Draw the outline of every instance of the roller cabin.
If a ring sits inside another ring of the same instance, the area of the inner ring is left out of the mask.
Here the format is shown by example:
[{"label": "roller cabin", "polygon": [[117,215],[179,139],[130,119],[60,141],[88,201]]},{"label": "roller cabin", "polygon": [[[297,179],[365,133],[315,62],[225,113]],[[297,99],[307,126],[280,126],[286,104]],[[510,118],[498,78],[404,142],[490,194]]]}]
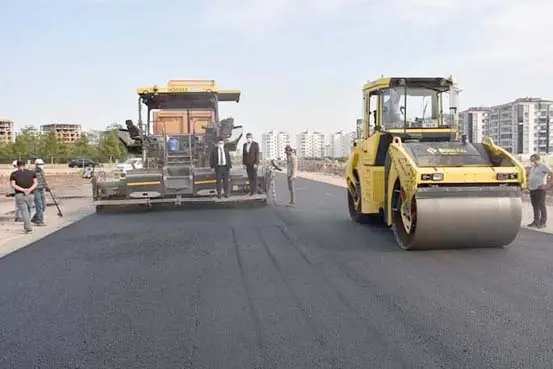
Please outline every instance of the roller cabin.
[{"label": "roller cabin", "polygon": [[523,166],[508,152],[486,137],[480,142],[467,142],[466,137],[459,134],[457,105],[459,89],[452,77],[399,77],[378,79],[363,85],[363,113],[362,128],[346,165],[347,199],[350,217],[355,222],[367,224],[383,223],[392,230],[398,246],[406,250],[415,250],[504,247],[513,242],[519,232],[522,214],[521,194],[526,182],[526,173]]}]

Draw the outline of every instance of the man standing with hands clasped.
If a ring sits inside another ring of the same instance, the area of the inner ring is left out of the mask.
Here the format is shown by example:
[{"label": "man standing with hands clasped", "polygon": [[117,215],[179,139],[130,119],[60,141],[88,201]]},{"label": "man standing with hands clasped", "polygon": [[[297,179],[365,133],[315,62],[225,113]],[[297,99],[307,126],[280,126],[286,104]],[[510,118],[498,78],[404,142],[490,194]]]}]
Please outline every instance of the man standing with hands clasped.
[{"label": "man standing with hands clasped", "polygon": [[257,170],[259,163],[259,146],[257,142],[253,141],[253,136],[251,133],[247,133],[246,138],[246,142],[243,146],[243,156],[242,163],[246,168],[248,179],[250,186],[250,196],[257,193]]},{"label": "man standing with hands clasped", "polygon": [[224,188],[224,197],[227,198],[229,197],[229,182],[230,170],[232,167],[230,155],[228,150],[224,144],[224,140],[221,138],[219,138],[217,144],[214,149],[210,158],[210,163],[211,169],[214,169],[215,173],[216,185],[217,197],[221,199],[221,183]]},{"label": "man standing with hands clasped", "polygon": [[10,178],[10,182],[15,191],[15,195],[16,207],[20,212],[23,219],[25,233],[31,232],[32,230],[30,218],[30,209],[33,202],[33,198],[32,194],[34,190],[38,185],[35,172],[31,170],[25,169],[25,161],[17,160],[17,170],[11,173]]},{"label": "man standing with hands clasped", "polygon": [[547,189],[548,177],[553,176],[553,170],[547,165],[541,162],[541,157],[537,154],[530,155],[531,166],[528,178],[528,187],[530,194],[531,203],[533,208],[534,219],[532,223],[528,224],[528,227],[546,228],[547,219],[546,191]]}]

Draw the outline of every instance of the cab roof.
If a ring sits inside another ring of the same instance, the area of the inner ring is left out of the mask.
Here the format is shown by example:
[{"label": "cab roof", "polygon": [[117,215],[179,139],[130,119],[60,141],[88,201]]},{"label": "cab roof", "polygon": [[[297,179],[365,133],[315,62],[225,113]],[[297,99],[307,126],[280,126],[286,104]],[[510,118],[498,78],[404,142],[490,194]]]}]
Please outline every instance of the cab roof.
[{"label": "cab roof", "polygon": [[369,81],[363,85],[363,90],[366,92],[374,92],[392,87],[399,87],[404,85],[408,87],[416,87],[436,89],[443,92],[449,90],[450,86],[455,84],[455,79],[451,76],[449,77],[383,77],[374,81]]},{"label": "cab roof", "polygon": [[137,89],[137,94],[142,98],[142,102],[151,110],[160,109],[212,109],[217,106],[218,102],[234,102],[238,103],[240,100],[241,90],[209,88],[203,87],[173,87],[171,88],[155,86],[143,87]]}]

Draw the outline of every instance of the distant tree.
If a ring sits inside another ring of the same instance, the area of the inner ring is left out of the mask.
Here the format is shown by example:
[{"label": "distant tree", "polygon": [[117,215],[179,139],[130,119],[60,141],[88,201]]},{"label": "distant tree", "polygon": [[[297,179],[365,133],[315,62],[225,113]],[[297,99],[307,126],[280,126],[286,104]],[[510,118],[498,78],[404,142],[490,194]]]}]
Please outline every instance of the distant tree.
[{"label": "distant tree", "polygon": [[83,134],[76,142],[69,144],[59,140],[54,132],[41,133],[33,126],[25,126],[16,137],[15,142],[0,143],[0,162],[5,163],[10,163],[15,159],[30,160],[40,158],[50,163],[64,163],[75,157],[86,157],[101,161],[108,161],[112,162],[117,159],[124,159],[127,154],[125,147],[119,140],[116,132],[124,126],[118,123],[112,123],[107,126],[105,131],[100,135],[99,143],[95,145],[91,144],[87,135]]},{"label": "distant tree", "polygon": [[71,158],[71,153],[70,146],[66,143],[62,141],[58,141],[56,155],[56,162],[59,163],[64,163],[68,162]]},{"label": "distant tree", "polygon": [[100,158],[104,161],[108,160],[111,164],[114,160],[119,159],[125,155],[126,151],[123,145],[121,144],[117,135],[117,129],[111,129],[103,133],[100,139],[99,148],[99,154]]},{"label": "distant tree", "polygon": [[35,158],[39,156],[40,152],[40,136],[38,131],[35,127],[31,126],[25,126],[21,131],[16,137],[14,144],[13,152],[14,156],[18,159],[26,160],[30,160]]},{"label": "distant tree", "polygon": [[60,142],[59,142],[55,133],[53,132],[49,132],[40,136],[40,155],[42,159],[53,164],[56,160],[58,158]]},{"label": "distant tree", "polygon": [[0,162],[4,163],[5,164],[13,162],[16,159],[14,155],[14,143],[12,142],[2,142],[4,143],[0,143]]},{"label": "distant tree", "polygon": [[78,157],[91,157],[95,156],[96,152],[95,148],[91,146],[89,142],[88,137],[86,134],[82,134],[80,138],[72,144],[72,152],[73,156]]}]

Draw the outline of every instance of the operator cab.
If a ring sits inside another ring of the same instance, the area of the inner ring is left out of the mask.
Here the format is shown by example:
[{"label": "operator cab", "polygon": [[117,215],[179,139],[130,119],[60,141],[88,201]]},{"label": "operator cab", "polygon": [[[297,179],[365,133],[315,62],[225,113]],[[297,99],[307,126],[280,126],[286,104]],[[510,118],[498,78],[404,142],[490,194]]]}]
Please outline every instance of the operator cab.
[{"label": "operator cab", "polygon": [[446,142],[457,141],[457,98],[458,92],[453,78],[416,77],[412,78],[395,77],[393,78],[384,78],[365,84],[363,88],[364,107],[363,130],[363,138],[366,139],[376,134],[379,135],[375,165],[384,165],[389,146],[395,137],[399,137],[403,142]]},{"label": "operator cab", "polygon": [[[139,126],[144,135],[154,135],[159,142],[165,143],[161,155],[165,164],[172,167],[181,166],[188,171],[191,165],[195,167],[203,167],[207,165],[209,153],[214,144],[213,137],[223,137],[227,140],[231,139],[232,130],[240,127],[235,127],[233,118],[219,120],[219,102],[240,102],[240,90],[217,89],[214,81],[178,80],[169,82],[167,87],[151,86],[138,89],[139,121]],[[143,105],[147,108],[146,117],[146,124],[144,128],[142,109]],[[148,156],[144,153],[144,161],[148,161]]]}]

